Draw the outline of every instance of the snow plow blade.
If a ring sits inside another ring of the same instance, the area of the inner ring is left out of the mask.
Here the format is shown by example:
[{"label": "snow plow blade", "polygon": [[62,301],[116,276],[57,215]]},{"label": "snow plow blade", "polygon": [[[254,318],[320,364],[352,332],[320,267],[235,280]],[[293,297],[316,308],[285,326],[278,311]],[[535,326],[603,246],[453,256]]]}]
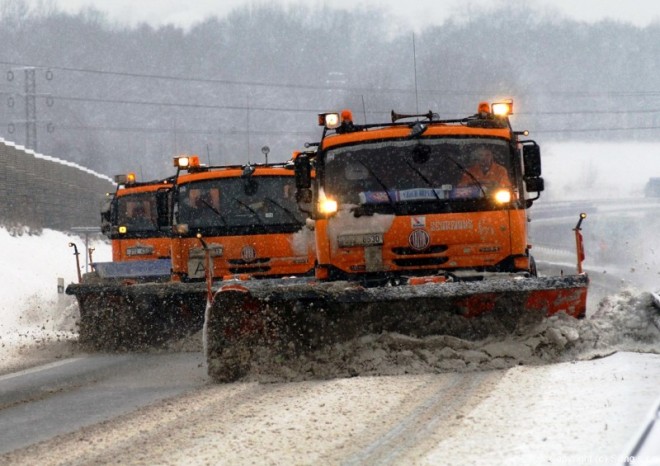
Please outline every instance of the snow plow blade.
[{"label": "snow plow blade", "polygon": [[202,283],[168,283],[139,283],[135,284],[91,283],[69,284],[65,294],[74,295],[78,302],[80,311],[79,330],[79,343],[86,348],[98,351],[116,351],[139,350],[162,347],[171,342],[192,334],[202,329],[207,295],[206,286]]},{"label": "snow plow blade", "polygon": [[349,282],[326,282],[283,280],[264,280],[228,283],[219,288],[206,312],[204,336],[209,376],[217,382],[234,381],[247,374],[258,357],[285,358],[367,335],[393,332],[418,337],[434,335],[452,335],[467,339],[480,339],[502,330],[512,332],[521,319],[532,316],[549,316],[561,311],[578,319],[585,316],[588,279],[586,274],[570,276],[484,280],[475,282],[455,282],[368,288]]}]

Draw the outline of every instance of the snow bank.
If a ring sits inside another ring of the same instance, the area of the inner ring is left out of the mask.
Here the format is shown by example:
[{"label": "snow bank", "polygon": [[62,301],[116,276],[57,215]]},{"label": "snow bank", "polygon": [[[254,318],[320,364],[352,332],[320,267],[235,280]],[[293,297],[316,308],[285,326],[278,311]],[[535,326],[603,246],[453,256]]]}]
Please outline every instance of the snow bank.
[{"label": "snow bank", "polygon": [[[55,344],[59,342],[65,343],[76,336],[77,307],[74,298],[58,293],[58,278],[62,278],[65,285],[77,280],[75,257],[69,243],[75,243],[82,255],[85,250],[85,238],[45,229],[39,234],[31,234],[29,230],[22,230],[11,234],[4,228],[0,228],[0,247],[3,251],[0,272],[0,283],[2,283],[2,298],[0,302],[0,347],[4,348],[0,353],[0,366],[9,365],[20,356],[24,358],[34,347],[46,342]],[[93,260],[111,260],[111,251],[109,243],[96,239],[90,241],[89,247],[94,248]],[[81,255],[81,268],[84,273],[85,256]]]},{"label": "snow bank", "polygon": [[478,341],[446,335],[418,338],[392,333],[368,336],[288,360],[276,359],[274,363],[266,353],[254,363],[247,381],[276,382],[359,376],[417,374],[460,371],[479,371],[511,368],[517,366],[536,365],[599,358],[621,351],[660,354],[660,311],[652,305],[650,294],[633,289],[627,289],[602,301],[594,314],[586,319],[578,320],[562,314],[546,319],[531,318],[520,322],[518,329],[510,334],[500,334]]}]

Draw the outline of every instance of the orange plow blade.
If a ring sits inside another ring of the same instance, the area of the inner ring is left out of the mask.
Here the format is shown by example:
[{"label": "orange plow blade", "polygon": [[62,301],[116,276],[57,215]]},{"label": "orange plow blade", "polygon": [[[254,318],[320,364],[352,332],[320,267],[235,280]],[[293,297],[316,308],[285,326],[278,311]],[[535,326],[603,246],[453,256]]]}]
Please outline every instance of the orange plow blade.
[{"label": "orange plow blade", "polygon": [[247,374],[254,363],[265,354],[275,358],[285,358],[366,335],[394,332],[415,337],[435,335],[452,335],[467,339],[484,338],[500,331],[513,331],[520,320],[534,316],[548,316],[562,312],[578,319],[585,316],[588,281],[587,274],[573,276],[494,279],[472,282],[427,283],[416,286],[411,285],[365,288],[350,282],[317,282],[310,280],[259,280],[225,285],[216,292],[212,303],[207,307],[205,323],[205,341],[209,375],[216,381],[234,381]]}]

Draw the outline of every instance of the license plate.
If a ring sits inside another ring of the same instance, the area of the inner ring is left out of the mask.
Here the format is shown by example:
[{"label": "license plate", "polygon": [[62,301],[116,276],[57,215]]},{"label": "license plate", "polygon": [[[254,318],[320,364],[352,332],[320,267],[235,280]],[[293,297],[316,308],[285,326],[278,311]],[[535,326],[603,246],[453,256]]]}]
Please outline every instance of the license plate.
[{"label": "license plate", "polygon": [[374,233],[370,234],[344,235],[338,236],[338,243],[340,247],[368,246],[377,245],[383,244],[383,237],[382,233]]},{"label": "license plate", "polygon": [[152,254],[153,252],[153,248],[145,247],[130,247],[132,248],[127,248],[126,252],[128,256],[147,255]]}]

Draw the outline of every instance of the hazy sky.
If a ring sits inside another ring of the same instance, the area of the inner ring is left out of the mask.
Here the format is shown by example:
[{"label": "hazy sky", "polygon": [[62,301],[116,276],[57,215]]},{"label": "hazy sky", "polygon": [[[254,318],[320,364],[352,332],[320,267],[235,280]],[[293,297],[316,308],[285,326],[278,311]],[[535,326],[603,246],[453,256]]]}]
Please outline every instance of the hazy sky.
[{"label": "hazy sky", "polygon": [[510,5],[535,5],[548,12],[590,22],[608,18],[643,26],[660,19],[660,1],[655,0],[481,0],[282,0],[85,0],[55,0],[61,9],[70,12],[76,12],[88,5],[107,13],[111,20],[133,25],[137,23],[146,22],[154,26],[166,24],[187,27],[210,16],[223,16],[236,7],[246,5],[258,5],[268,3],[318,5],[336,6],[345,9],[355,8],[360,5],[381,7],[392,14],[393,19],[398,21],[400,26],[410,26],[417,30],[429,25],[441,23],[449,16],[467,17],[471,12],[494,7],[503,3]]}]

